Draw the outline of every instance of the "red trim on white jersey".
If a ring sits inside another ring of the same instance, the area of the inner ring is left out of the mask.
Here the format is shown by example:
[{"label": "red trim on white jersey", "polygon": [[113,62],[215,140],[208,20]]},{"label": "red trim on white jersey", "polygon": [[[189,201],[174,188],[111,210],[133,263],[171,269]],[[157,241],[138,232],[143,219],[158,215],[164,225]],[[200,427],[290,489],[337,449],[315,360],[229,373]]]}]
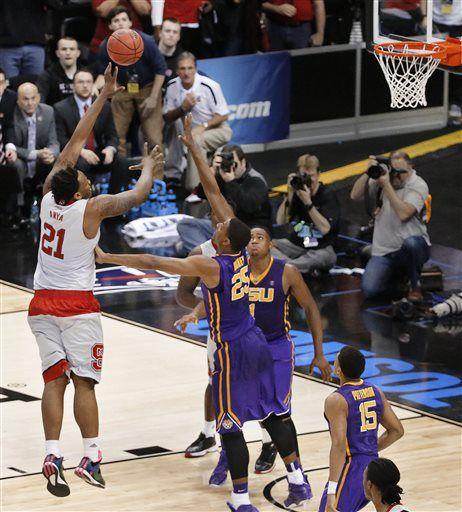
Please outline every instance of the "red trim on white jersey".
[{"label": "red trim on white jersey", "polygon": [[409,512],[408,510],[403,507],[400,503],[393,503],[395,504],[390,505],[386,512]]},{"label": "red trim on white jersey", "polygon": [[34,296],[29,306],[29,316],[48,315],[59,317],[67,317],[92,313],[100,313],[100,304],[94,296],[92,291],[68,290],[49,290],[43,289],[35,291]]}]

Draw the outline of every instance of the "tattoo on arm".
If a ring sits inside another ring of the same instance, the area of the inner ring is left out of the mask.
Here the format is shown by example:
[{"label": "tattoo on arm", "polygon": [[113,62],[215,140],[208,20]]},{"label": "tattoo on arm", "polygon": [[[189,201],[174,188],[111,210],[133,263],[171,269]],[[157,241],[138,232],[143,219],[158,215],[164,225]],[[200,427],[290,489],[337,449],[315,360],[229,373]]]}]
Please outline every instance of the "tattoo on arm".
[{"label": "tattoo on arm", "polygon": [[96,210],[97,210],[101,218],[106,218],[121,215],[137,205],[138,203],[136,195],[131,190],[114,195],[102,195],[94,198]]}]

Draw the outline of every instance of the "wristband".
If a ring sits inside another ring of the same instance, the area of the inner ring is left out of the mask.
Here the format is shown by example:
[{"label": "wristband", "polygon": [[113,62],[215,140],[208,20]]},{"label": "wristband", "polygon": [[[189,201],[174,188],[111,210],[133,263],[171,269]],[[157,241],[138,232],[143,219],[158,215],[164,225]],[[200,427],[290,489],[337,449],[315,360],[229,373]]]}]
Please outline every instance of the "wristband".
[{"label": "wristband", "polygon": [[328,483],[327,492],[328,495],[335,495],[336,493],[338,482],[329,481]]},{"label": "wristband", "polygon": [[307,212],[311,211],[311,210],[314,206],[314,204],[312,203],[309,205],[307,205]]},{"label": "wristband", "polygon": [[184,115],[186,115],[187,112],[186,112],[182,106],[181,104],[179,107],[180,112]]}]

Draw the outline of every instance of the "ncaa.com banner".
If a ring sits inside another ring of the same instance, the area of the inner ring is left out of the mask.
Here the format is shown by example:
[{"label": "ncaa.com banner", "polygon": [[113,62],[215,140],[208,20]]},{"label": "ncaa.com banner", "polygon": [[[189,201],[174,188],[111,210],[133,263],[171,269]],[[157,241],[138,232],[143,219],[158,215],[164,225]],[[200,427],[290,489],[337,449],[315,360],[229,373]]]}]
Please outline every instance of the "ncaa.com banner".
[{"label": "ncaa.com banner", "polygon": [[229,122],[233,131],[232,142],[240,144],[261,143],[288,138],[289,132],[290,98],[290,55],[286,51],[266,54],[240,56],[202,60],[198,61],[198,70],[202,72],[220,84],[230,109]]}]

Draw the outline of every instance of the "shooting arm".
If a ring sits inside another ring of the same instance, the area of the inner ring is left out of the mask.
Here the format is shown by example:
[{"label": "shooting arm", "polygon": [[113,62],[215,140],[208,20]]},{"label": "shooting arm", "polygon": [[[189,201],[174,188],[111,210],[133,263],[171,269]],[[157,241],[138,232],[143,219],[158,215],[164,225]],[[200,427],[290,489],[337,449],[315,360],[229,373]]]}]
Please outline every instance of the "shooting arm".
[{"label": "shooting arm", "polygon": [[107,100],[107,95],[101,93],[93,103],[84,116],[80,120],[73,134],[56,161],[51,172],[48,175],[43,186],[43,196],[51,190],[51,181],[54,174],[60,170],[69,166],[75,166],[84,145],[93,128],[96,121]]},{"label": "shooting arm", "polygon": [[105,1],[101,3],[98,7],[96,7],[95,11],[97,15],[98,16],[102,18],[106,18],[110,11],[119,5],[119,0],[105,0]]},{"label": "shooting arm", "polygon": [[390,405],[383,392],[381,390],[380,392],[383,404],[383,411],[380,423],[386,429],[384,433],[379,436],[378,443],[378,452],[388,447],[399,439],[404,435],[404,430],[401,421],[397,417]]},{"label": "shooting arm", "polygon": [[135,12],[140,16],[149,16],[151,13],[151,4],[150,0],[142,0],[144,1],[136,0],[131,0],[130,2]]},{"label": "shooting arm", "polygon": [[347,412],[347,405],[342,396],[337,393],[333,393],[326,399],[325,406],[325,414],[329,422],[331,441],[331,446],[329,460],[329,481],[338,482],[345,462],[346,454]]},{"label": "shooting arm", "polygon": [[279,225],[287,224],[286,223],[288,220],[287,216],[288,200],[288,196],[286,195],[281,203],[278,208],[276,215],[276,223]]}]

